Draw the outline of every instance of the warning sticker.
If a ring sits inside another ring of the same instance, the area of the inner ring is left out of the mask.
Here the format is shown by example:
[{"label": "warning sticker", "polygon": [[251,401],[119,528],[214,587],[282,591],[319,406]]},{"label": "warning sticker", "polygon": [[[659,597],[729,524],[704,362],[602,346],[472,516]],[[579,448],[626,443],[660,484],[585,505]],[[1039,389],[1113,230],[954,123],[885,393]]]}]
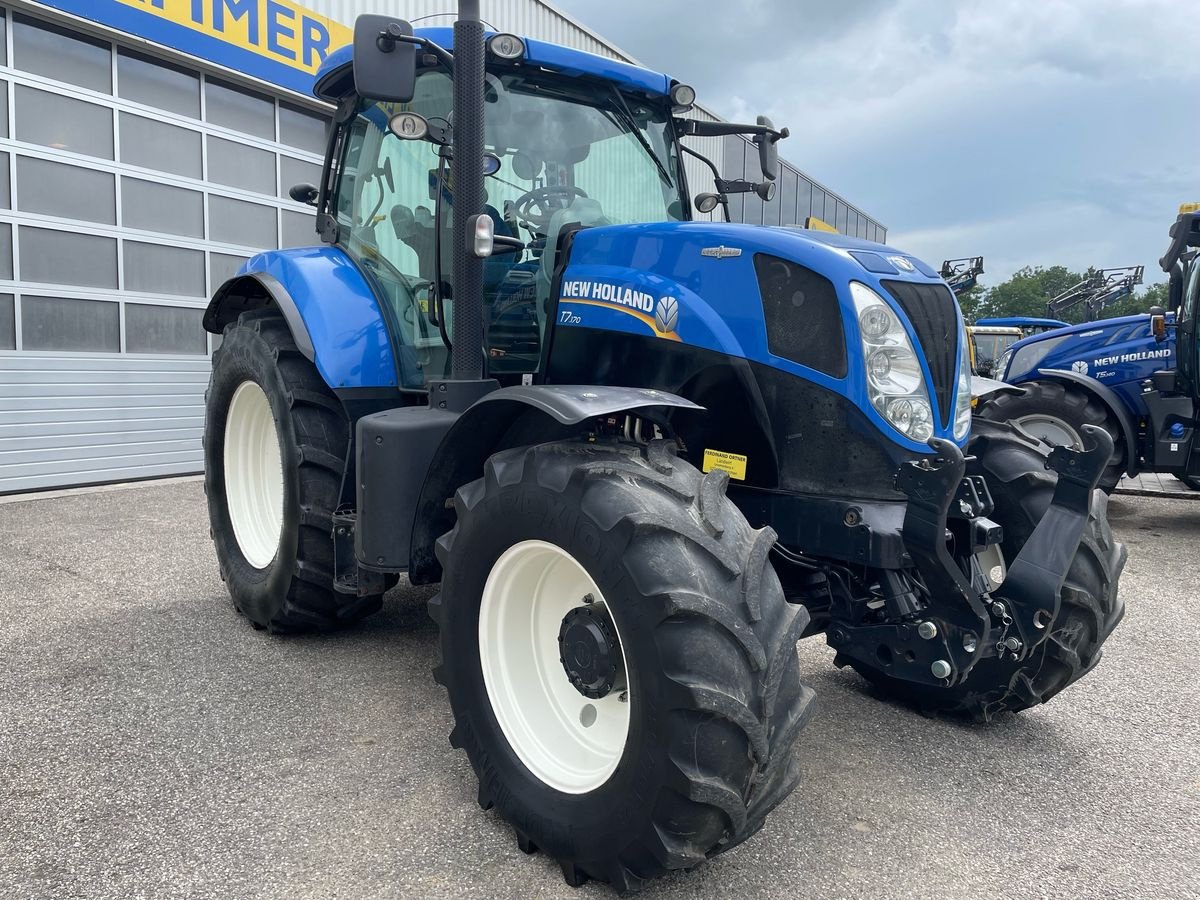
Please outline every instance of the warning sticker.
[{"label": "warning sticker", "polygon": [[746,476],[747,456],[721,451],[706,448],[704,452],[702,470],[706,473],[715,469],[727,471],[732,479],[745,480]]}]

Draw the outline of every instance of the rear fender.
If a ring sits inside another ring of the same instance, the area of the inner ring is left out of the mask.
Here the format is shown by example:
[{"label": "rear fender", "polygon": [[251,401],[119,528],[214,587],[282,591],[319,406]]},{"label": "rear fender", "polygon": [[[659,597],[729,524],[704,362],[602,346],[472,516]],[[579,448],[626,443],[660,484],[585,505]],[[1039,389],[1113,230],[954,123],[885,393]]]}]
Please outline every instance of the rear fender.
[{"label": "rear fender", "polygon": [[1140,470],[1140,455],[1137,448],[1137,428],[1133,417],[1119,395],[1108,386],[1089,376],[1072,371],[1052,369],[1040,369],[1036,371],[1039,378],[1084,388],[1109,409],[1120,424],[1122,435],[1117,439],[1123,439],[1126,446],[1127,474],[1134,477]]},{"label": "rear fender", "polygon": [[301,353],[314,363],[330,389],[397,387],[397,366],[383,310],[365,276],[344,252],[335,246],[266,252],[255,256],[217,290],[203,316],[203,325],[207,331],[218,334],[243,311],[269,306],[279,308]]},{"label": "rear fender", "polygon": [[700,406],[680,396],[663,391],[611,386],[526,385],[503,388],[489,393],[462,413],[453,423],[430,460],[415,512],[409,556],[409,581],[415,584],[437,582],[441,577],[441,567],[434,554],[436,540],[454,526],[455,514],[447,502],[458,488],[482,476],[487,459],[499,450],[570,438],[586,432],[595,418],[663,407],[702,410]]}]

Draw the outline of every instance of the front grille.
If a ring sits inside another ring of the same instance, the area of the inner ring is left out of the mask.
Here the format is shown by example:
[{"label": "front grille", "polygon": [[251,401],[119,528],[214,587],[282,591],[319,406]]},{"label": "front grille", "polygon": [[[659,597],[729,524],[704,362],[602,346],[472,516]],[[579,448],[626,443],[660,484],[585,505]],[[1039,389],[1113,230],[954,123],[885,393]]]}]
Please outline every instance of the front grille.
[{"label": "front grille", "polygon": [[847,375],[847,354],[841,310],[834,285],[828,279],[801,265],[766,254],[756,254],[754,260],[766,324],[768,347],[772,354],[811,368],[837,378]]},{"label": "front grille", "polygon": [[959,351],[956,300],[946,285],[885,280],[881,283],[897,301],[913,326],[929,367],[932,385],[943,427],[948,427],[953,415],[956,384],[956,366]]}]

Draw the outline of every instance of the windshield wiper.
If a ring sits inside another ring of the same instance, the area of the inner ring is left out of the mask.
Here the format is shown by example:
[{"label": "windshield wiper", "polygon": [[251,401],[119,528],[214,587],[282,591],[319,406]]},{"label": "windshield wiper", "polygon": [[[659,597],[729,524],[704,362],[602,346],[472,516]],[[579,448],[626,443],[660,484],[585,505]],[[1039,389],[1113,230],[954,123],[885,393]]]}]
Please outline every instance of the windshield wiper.
[{"label": "windshield wiper", "polygon": [[674,182],[669,172],[643,134],[619,89],[614,85],[610,85],[612,93],[618,102],[619,106],[614,107],[613,111],[625,126],[635,137],[645,152],[654,163],[663,182],[669,186],[674,187]]}]

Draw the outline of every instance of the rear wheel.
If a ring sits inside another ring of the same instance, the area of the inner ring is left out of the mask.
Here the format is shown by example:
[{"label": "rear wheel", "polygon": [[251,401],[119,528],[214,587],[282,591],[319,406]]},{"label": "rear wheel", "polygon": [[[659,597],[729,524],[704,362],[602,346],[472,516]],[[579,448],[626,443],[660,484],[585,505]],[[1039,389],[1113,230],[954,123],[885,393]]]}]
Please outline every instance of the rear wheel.
[{"label": "rear wheel", "polygon": [[247,311],[226,328],[221,345],[214,354],[213,369],[206,398],[205,484],[213,539],[221,572],[236,607],[256,626],[278,632],[325,630],[353,622],[380,608],[380,595],[360,597],[334,591],[332,516],[338,504],[350,430],[341,406],[310,361],[300,354],[282,317],[272,309]]},{"label": "rear wheel", "polygon": [[1025,389],[1024,394],[1000,393],[988,398],[977,411],[978,417],[997,422],[1012,422],[1036,438],[1053,446],[1066,446],[1079,450],[1084,449],[1082,425],[1089,424],[1105,429],[1113,439],[1114,450],[1113,455],[1097,486],[1108,494],[1113,491],[1128,467],[1127,450],[1120,422],[1104,403],[1084,389],[1053,381],[1035,381],[1019,386]]},{"label": "rear wheel", "polygon": [[[892,679],[882,670],[853,664],[856,670],[886,694],[928,711],[962,715],[983,722],[1004,711],[1019,711],[1045,702],[1092,670],[1102,657],[1101,647],[1124,614],[1124,605],[1118,596],[1118,581],[1127,556],[1124,546],[1114,540],[1107,518],[1108,495],[1096,489],[1092,496],[1088,522],[1061,591],[1061,604],[1048,638],[1024,661],[989,656],[975,665],[963,683],[947,689]],[[1049,447],[1004,424],[976,420],[967,452],[975,458],[968,465],[968,474],[984,476],[996,506],[991,517],[1003,528],[1002,550],[1006,560],[1013,561],[1050,505],[1058,477],[1044,467]]]},{"label": "rear wheel", "polygon": [[522,850],[542,849],[561,863],[567,881],[602,880],[628,892],[668,870],[692,867],[748,838],[796,785],[800,773],[792,747],[807,717],[812,693],[799,679],[796,643],[808,620],[805,609],[787,604],[767,556],[776,536],[768,529],[754,531],[724,494],[728,476],[718,471],[703,476],[660,442],[646,446],[553,443],[501,452],[489,459],[484,478],[461,489],[456,496],[457,525],[437,546],[445,572],[442,590],[429,607],[441,630],[442,662],[434,676],[447,688],[455,720],[451,744],[466,751],[479,779],[479,801],[513,823]]}]

